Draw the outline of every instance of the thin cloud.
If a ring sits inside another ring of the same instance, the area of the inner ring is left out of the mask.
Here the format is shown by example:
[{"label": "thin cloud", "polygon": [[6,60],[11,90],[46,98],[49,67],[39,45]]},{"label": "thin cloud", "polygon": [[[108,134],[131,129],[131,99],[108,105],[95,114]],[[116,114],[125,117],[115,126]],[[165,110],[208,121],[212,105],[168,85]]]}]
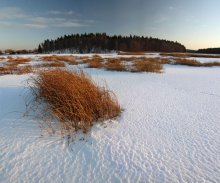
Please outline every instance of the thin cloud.
[{"label": "thin cloud", "polygon": [[0,26],[3,27],[10,27],[25,28],[46,28],[46,26],[42,24],[36,24],[28,23],[20,24],[22,23],[8,22],[0,21]]},{"label": "thin cloud", "polygon": [[54,15],[73,15],[74,13],[74,11],[59,11],[55,10],[51,10],[47,12],[47,14]]},{"label": "thin cloud", "polygon": [[4,8],[0,8],[0,19],[10,19],[15,18],[17,19],[26,17],[25,13],[19,8],[17,7],[8,7]]},{"label": "thin cloud", "polygon": [[168,10],[172,10],[170,11],[175,10],[175,7],[171,6],[167,7],[170,9]]},{"label": "thin cloud", "polygon": [[[63,28],[74,28],[91,25],[94,22],[91,20],[80,20],[71,18],[70,15],[76,14],[73,12],[75,11],[69,11],[65,12],[52,10],[48,12],[46,12],[46,14],[41,13],[46,16],[38,16],[34,17],[28,14],[27,14],[21,9],[17,7],[9,7],[5,8],[0,8],[0,26],[3,27],[9,27],[30,28],[37,28],[39,29],[52,27]],[[54,17],[49,16],[49,14],[52,15],[58,15]],[[16,19],[16,22],[13,20]]]},{"label": "thin cloud", "polygon": [[45,27],[62,27],[66,28],[77,27],[88,26],[88,24],[86,24],[82,23],[82,21],[74,19],[60,18],[55,18],[39,17],[34,17],[36,18],[32,18],[32,21],[36,23],[40,23],[45,25]]}]

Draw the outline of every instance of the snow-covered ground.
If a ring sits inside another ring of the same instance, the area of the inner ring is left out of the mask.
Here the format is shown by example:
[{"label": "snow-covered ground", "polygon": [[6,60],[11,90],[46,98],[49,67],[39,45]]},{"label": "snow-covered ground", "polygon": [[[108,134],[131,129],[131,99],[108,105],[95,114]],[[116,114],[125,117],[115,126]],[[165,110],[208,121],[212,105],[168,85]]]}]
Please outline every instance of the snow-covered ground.
[{"label": "snow-covered ground", "polygon": [[120,103],[124,110],[118,120],[95,125],[90,133],[82,140],[76,135],[76,140],[69,145],[66,140],[56,136],[49,136],[40,129],[38,123],[30,118],[22,116],[25,111],[25,98],[28,94],[28,88],[25,88],[25,81],[30,75],[14,75],[0,76],[0,182],[84,182],[168,182],[220,182],[220,67],[194,67],[171,65],[165,65],[164,74],[148,73],[111,72],[100,69],[84,69],[97,81],[105,80],[110,89],[114,91]]}]

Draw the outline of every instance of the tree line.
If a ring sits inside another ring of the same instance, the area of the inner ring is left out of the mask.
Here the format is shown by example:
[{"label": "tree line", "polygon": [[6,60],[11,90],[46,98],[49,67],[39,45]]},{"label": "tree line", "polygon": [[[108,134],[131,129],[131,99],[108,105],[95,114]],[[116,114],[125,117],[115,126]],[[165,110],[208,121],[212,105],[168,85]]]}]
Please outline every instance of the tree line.
[{"label": "tree line", "polygon": [[205,49],[200,49],[196,52],[201,53],[214,54],[220,54],[220,48],[207,48]]},{"label": "tree line", "polygon": [[128,36],[124,36],[118,35],[110,36],[105,33],[88,33],[90,34],[84,33],[86,34],[79,34],[65,35],[54,40],[46,40],[38,46],[38,53],[46,53],[56,51],[64,51],[68,49],[71,51],[78,53],[95,53],[115,51],[126,51],[128,52],[147,51],[174,52],[185,52],[186,50],[185,46],[177,42],[159,39],[157,38],[138,36],[133,35]]}]

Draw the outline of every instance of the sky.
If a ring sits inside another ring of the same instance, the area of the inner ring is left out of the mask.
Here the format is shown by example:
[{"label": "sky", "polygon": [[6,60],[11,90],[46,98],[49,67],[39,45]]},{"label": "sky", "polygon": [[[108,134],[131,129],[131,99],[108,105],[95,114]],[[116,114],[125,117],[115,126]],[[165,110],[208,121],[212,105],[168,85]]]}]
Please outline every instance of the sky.
[{"label": "sky", "polygon": [[1,0],[0,11],[0,49],[33,49],[38,47],[38,45],[46,39],[55,39],[66,34],[105,32],[110,35],[118,34],[125,35],[136,35],[160,38],[179,42],[187,47],[187,49],[195,49],[213,47],[220,47],[220,0],[131,0]]}]

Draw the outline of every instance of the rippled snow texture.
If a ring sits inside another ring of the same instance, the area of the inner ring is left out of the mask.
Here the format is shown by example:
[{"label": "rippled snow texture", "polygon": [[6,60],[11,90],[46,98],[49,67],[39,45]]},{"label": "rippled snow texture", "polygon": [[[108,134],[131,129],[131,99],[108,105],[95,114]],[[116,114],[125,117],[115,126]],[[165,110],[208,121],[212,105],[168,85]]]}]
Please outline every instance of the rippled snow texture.
[{"label": "rippled snow texture", "polygon": [[41,136],[42,132],[36,122],[22,117],[22,113],[25,109],[24,96],[24,86],[22,82],[29,76],[0,76],[0,182],[52,182],[56,183],[65,182],[178,182],[220,182],[220,69],[216,67],[210,68],[198,68],[183,66],[170,66],[165,66],[165,72],[161,74],[114,72],[110,72],[94,69],[85,69],[95,80],[104,79],[108,84],[109,88],[115,92],[124,110],[118,120],[96,125],[90,134],[86,136],[84,141],[77,140],[68,147],[66,141],[57,137]]}]

